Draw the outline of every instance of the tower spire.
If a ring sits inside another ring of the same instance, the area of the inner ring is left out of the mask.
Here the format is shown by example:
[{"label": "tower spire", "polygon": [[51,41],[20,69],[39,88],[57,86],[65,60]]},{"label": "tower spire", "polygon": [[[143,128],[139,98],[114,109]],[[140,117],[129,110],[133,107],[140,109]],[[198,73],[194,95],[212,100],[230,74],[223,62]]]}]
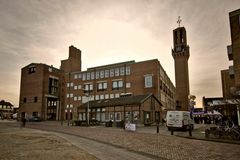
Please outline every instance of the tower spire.
[{"label": "tower spire", "polygon": [[178,21],[177,19],[178,27],[180,27],[180,24],[182,21],[179,15],[178,17]]},{"label": "tower spire", "polygon": [[180,27],[181,20],[179,15],[179,17],[177,22],[180,26],[174,30],[173,31],[173,41],[174,47],[172,50],[172,55],[174,59],[175,67],[175,72],[176,92],[176,109],[179,110],[188,111],[189,109],[189,98],[188,100],[189,92],[189,81],[188,64],[188,60],[190,55],[189,52],[189,47],[187,43],[187,35],[186,31],[184,27]]}]

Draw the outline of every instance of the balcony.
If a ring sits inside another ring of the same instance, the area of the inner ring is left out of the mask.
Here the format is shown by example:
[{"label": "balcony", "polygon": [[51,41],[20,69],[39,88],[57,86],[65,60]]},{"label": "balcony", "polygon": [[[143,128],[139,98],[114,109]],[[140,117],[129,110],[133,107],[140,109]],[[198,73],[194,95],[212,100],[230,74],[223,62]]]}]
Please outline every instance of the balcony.
[{"label": "balcony", "polygon": [[228,45],[227,48],[228,58],[229,60],[233,60],[232,46],[233,45]]}]

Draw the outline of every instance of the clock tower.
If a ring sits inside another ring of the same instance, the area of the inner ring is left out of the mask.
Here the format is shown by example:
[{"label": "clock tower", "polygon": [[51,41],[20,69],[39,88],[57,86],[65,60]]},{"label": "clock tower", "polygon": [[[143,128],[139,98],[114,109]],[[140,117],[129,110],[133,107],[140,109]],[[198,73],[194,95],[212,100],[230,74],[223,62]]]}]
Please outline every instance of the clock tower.
[{"label": "clock tower", "polygon": [[189,98],[188,100],[189,92],[189,78],[188,67],[189,51],[189,47],[187,43],[187,38],[186,31],[184,27],[180,27],[180,22],[177,23],[179,23],[179,27],[174,30],[173,31],[173,44],[172,55],[174,59],[175,65],[175,73],[176,93],[176,109],[179,110],[188,111],[189,109]]}]

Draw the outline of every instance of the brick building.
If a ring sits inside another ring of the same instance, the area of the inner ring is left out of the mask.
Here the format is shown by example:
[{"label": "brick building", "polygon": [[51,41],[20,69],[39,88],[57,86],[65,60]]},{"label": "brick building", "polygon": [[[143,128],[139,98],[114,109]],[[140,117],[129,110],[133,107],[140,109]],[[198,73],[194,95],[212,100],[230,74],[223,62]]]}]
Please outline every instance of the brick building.
[{"label": "brick building", "polygon": [[[24,116],[28,118],[35,117],[39,117],[45,120],[83,120],[88,118],[98,120],[103,122],[111,119],[115,120],[125,120],[127,113],[129,118],[136,121],[137,117],[139,123],[153,123],[158,120],[163,116],[166,110],[175,110],[175,87],[157,59],[149,60],[140,62],[130,61],[89,68],[85,71],[81,71],[81,51],[73,46],[69,46],[69,59],[62,60],[60,69],[44,64],[34,63],[28,65],[22,68],[21,78],[20,97],[19,105],[20,107],[19,111],[22,117]],[[96,108],[94,104],[107,100],[111,101],[112,106],[108,104],[102,103],[100,108]],[[87,118],[86,110],[88,100],[90,105],[89,116]],[[117,102],[124,97],[128,97],[123,100],[121,104],[112,102]],[[101,110],[101,114],[97,113]]]},{"label": "brick building", "polygon": [[37,63],[32,63],[22,68],[21,75],[20,95],[19,104],[19,109],[20,117],[25,117],[28,119],[34,117],[39,117],[44,120],[59,120],[61,112],[60,101],[60,83],[61,73],[59,69],[52,67],[54,66],[49,66],[45,64]]},{"label": "brick building", "polygon": [[240,124],[239,118],[240,118],[239,114],[240,94],[240,9],[239,9],[229,13],[231,40],[232,44],[228,46],[227,47],[228,60],[233,61],[233,65],[228,68],[229,69],[221,70],[222,91],[223,95],[223,96],[222,100],[218,100],[214,103],[211,103],[212,107],[208,106],[207,108],[211,110],[216,109],[214,110],[219,110],[222,114],[226,115],[234,120],[234,122]]},{"label": "brick building", "polygon": [[[77,70],[79,71],[66,72],[64,73],[63,88],[62,96],[64,104],[62,104],[65,108],[65,114],[64,118],[68,120],[68,116],[72,119],[86,120],[86,103],[84,108],[82,105],[90,100],[93,105],[93,101],[100,103],[103,100],[107,100],[111,99],[115,101],[124,96],[130,96],[132,97],[142,95],[150,95],[151,99],[155,101],[154,103],[159,106],[157,111],[152,109],[150,105],[146,107],[151,114],[148,115],[144,113],[138,113],[135,111],[139,111],[139,108],[135,109],[133,114],[133,110],[129,111],[125,108],[127,113],[131,115],[137,114],[143,118],[143,114],[151,118],[153,122],[156,118],[155,112],[158,112],[160,118],[160,112],[165,109],[175,110],[175,88],[157,58],[152,60],[149,60],[140,62],[130,61],[119,63],[90,68],[85,71]],[[106,121],[104,120],[115,119],[113,115],[117,116],[119,120],[124,120],[124,104],[112,106],[108,104],[104,107],[96,108],[96,106],[90,105],[90,118]],[[81,53],[77,49],[70,46],[68,60],[64,60],[64,63],[69,61],[73,58],[71,52],[74,52],[78,54],[77,58],[81,57]],[[81,66],[81,60],[78,59],[77,64],[67,66],[63,64],[61,67],[62,70],[69,70],[68,66]],[[114,113],[114,107],[120,107],[117,114]],[[104,111],[105,116],[96,116],[98,112],[102,114]],[[112,110],[108,107],[113,107]],[[142,118],[140,121],[143,122]]]}]

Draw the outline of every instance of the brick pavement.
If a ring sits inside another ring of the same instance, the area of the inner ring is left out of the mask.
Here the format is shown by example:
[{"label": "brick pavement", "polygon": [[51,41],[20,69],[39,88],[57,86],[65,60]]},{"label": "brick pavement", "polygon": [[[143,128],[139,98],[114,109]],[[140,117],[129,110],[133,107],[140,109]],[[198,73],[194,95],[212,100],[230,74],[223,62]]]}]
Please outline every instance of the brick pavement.
[{"label": "brick pavement", "polygon": [[183,160],[187,159],[204,160],[202,159],[223,160],[227,159],[230,160],[235,160],[239,159],[240,155],[240,145],[232,144],[220,143],[207,141],[203,141],[192,139],[187,139],[174,136],[157,134],[148,133],[130,132],[124,131],[120,129],[116,129],[101,127],[84,127],[66,126],[62,126],[58,124],[54,123],[28,123],[27,127],[52,131],[70,134],[90,139],[109,144],[116,146],[122,147],[127,149],[153,156],[165,159],[170,159]]}]

